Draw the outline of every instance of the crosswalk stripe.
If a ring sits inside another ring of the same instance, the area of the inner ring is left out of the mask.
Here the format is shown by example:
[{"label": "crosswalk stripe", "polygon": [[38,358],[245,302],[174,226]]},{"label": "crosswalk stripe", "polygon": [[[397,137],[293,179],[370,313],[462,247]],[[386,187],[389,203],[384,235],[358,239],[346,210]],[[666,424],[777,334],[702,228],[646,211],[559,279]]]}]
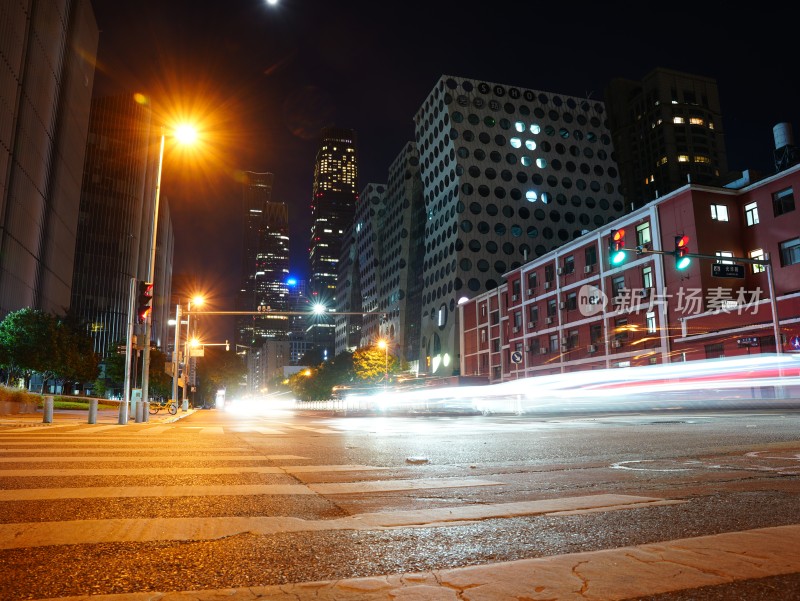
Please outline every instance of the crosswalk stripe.
[{"label": "crosswalk stripe", "polygon": [[14,548],[68,544],[94,544],[108,542],[138,542],[172,540],[210,540],[245,533],[265,535],[292,532],[341,530],[370,530],[403,527],[421,528],[442,527],[496,518],[538,515],[567,510],[602,508],[613,510],[618,506],[647,506],[665,502],[658,498],[608,494],[595,495],[503,504],[463,505],[431,509],[368,513],[327,520],[307,520],[299,518],[271,516],[244,517],[232,516],[218,517],[133,519],[79,520],[64,522],[37,522],[17,524],[0,524],[0,548]]},{"label": "crosswalk stripe", "polygon": [[90,457],[77,455],[70,456],[22,457],[0,457],[0,463],[100,463],[108,463],[123,462],[127,463],[160,461],[173,463],[199,460],[200,459],[219,462],[226,461],[262,461],[271,459],[266,455],[211,455],[210,451],[205,453],[199,453],[195,451],[190,454],[185,453],[150,455],[135,454],[131,455],[95,456]]},{"label": "crosswalk stripe", "polygon": [[185,466],[175,467],[159,465],[147,468],[126,467],[122,468],[70,468],[66,467],[56,468],[32,468],[16,470],[3,470],[0,474],[0,483],[4,477],[25,477],[34,478],[38,477],[81,476],[131,476],[154,475],[232,475],[246,473],[282,474],[319,473],[383,470],[387,468],[373,466],[355,465],[341,465],[327,466],[323,465],[305,466],[281,466],[277,467],[265,466],[198,467]]}]

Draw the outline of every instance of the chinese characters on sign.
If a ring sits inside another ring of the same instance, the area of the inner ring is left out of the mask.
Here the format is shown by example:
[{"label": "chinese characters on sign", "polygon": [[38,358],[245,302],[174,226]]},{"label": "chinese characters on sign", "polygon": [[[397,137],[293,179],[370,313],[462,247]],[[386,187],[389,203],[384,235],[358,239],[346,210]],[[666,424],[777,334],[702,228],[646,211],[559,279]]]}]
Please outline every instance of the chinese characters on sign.
[{"label": "chinese characters on sign", "polygon": [[618,310],[630,313],[638,313],[645,307],[654,307],[658,305],[666,305],[670,299],[675,299],[677,311],[685,315],[696,314],[707,312],[714,314],[724,313],[741,315],[745,313],[754,315],[758,313],[762,292],[759,286],[751,291],[741,287],[737,290],[721,287],[709,288],[705,297],[703,297],[701,288],[693,288],[685,289],[681,287],[676,293],[656,293],[655,289],[620,289],[614,299],[614,304],[618,305]]}]

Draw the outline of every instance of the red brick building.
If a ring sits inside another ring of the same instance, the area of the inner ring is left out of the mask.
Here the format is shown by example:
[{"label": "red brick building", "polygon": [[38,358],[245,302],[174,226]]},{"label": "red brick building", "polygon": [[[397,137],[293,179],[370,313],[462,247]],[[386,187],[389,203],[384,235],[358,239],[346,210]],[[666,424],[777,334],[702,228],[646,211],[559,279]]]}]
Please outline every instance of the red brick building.
[{"label": "red brick building", "polygon": [[[781,352],[800,351],[800,213],[796,210],[794,190],[800,189],[800,164],[736,190],[689,184],[506,274],[503,285],[460,304],[461,375],[483,376],[493,383],[522,377],[583,370],[653,364],[776,351],[775,332],[778,328]],[[608,240],[612,228],[625,230],[625,248],[631,248],[621,266],[610,265]],[[689,236],[689,252],[717,258],[694,258],[686,270],[675,269],[675,236]],[[734,258],[764,259],[770,258],[772,274],[764,265],[734,262]],[[778,319],[773,318],[770,278],[774,287]],[[743,277],[728,277],[729,272],[744,269]]]}]

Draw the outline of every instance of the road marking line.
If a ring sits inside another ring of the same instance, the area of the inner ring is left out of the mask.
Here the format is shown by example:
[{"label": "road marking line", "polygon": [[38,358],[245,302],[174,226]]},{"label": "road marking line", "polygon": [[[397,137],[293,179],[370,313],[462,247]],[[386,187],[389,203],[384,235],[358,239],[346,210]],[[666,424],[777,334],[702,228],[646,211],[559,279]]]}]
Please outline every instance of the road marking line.
[{"label": "road marking line", "polygon": [[505,484],[497,481],[466,478],[429,478],[427,479],[381,481],[365,481],[353,483],[326,483],[308,484],[309,488],[321,495],[352,494],[378,492],[402,491],[424,489],[452,488],[481,486],[494,486]]},{"label": "road marking line", "polygon": [[[182,454],[176,447],[175,453],[180,453],[175,456],[171,455],[165,450],[163,454],[153,455],[134,455],[99,456],[87,457],[78,455],[68,456],[9,457],[0,457],[0,463],[111,463],[124,462],[128,463],[143,462],[164,462],[167,458],[174,463],[198,460],[227,461],[262,461],[272,459],[266,455],[211,455],[212,449],[207,453]],[[113,452],[132,452],[136,449],[117,449]]]},{"label": "road marking line", "polygon": [[233,432],[240,433],[248,433],[255,432],[263,434],[285,434],[284,430],[280,430],[257,426],[249,428],[239,428],[233,429]]},{"label": "road marking line", "polygon": [[357,465],[314,466],[287,466],[283,467],[259,466],[203,467],[176,467],[159,465],[147,468],[70,468],[66,467],[58,468],[7,470],[0,471],[0,477],[30,477],[89,476],[168,475],[221,475],[249,473],[280,474],[321,473],[360,471],[386,470],[382,467]]},{"label": "road marking line", "polygon": [[306,520],[298,518],[269,516],[249,517],[228,516],[220,517],[86,520],[6,524],[0,524],[0,548],[7,549],[52,545],[77,544],[94,544],[108,542],[138,542],[176,540],[212,540],[244,533],[263,535],[292,532],[346,530],[375,530],[399,528],[421,528],[454,526],[489,519],[537,515],[573,509],[605,508],[613,509],[618,505],[633,506],[657,502],[662,499],[624,495],[603,494],[596,495],[500,504],[458,506],[419,510],[368,513],[327,520]]},{"label": "road marking line", "polygon": [[274,485],[206,485],[172,486],[101,487],[88,487],[37,489],[22,489],[0,490],[0,501],[19,501],[91,498],[130,498],[153,497],[189,497],[267,495],[312,495],[317,494],[305,485],[293,484],[276,484]]}]

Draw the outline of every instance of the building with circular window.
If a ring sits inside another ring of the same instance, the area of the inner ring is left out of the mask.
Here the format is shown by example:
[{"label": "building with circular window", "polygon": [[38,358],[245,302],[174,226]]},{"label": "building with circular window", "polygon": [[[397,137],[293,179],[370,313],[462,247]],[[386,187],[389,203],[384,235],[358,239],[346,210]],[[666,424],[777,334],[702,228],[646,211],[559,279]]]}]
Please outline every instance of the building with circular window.
[{"label": "building with circular window", "polygon": [[419,373],[444,376],[458,375],[459,351],[456,318],[458,301],[498,287],[507,272],[623,215],[624,206],[603,103],[593,100],[442,75],[414,118],[426,217],[422,279]]}]

